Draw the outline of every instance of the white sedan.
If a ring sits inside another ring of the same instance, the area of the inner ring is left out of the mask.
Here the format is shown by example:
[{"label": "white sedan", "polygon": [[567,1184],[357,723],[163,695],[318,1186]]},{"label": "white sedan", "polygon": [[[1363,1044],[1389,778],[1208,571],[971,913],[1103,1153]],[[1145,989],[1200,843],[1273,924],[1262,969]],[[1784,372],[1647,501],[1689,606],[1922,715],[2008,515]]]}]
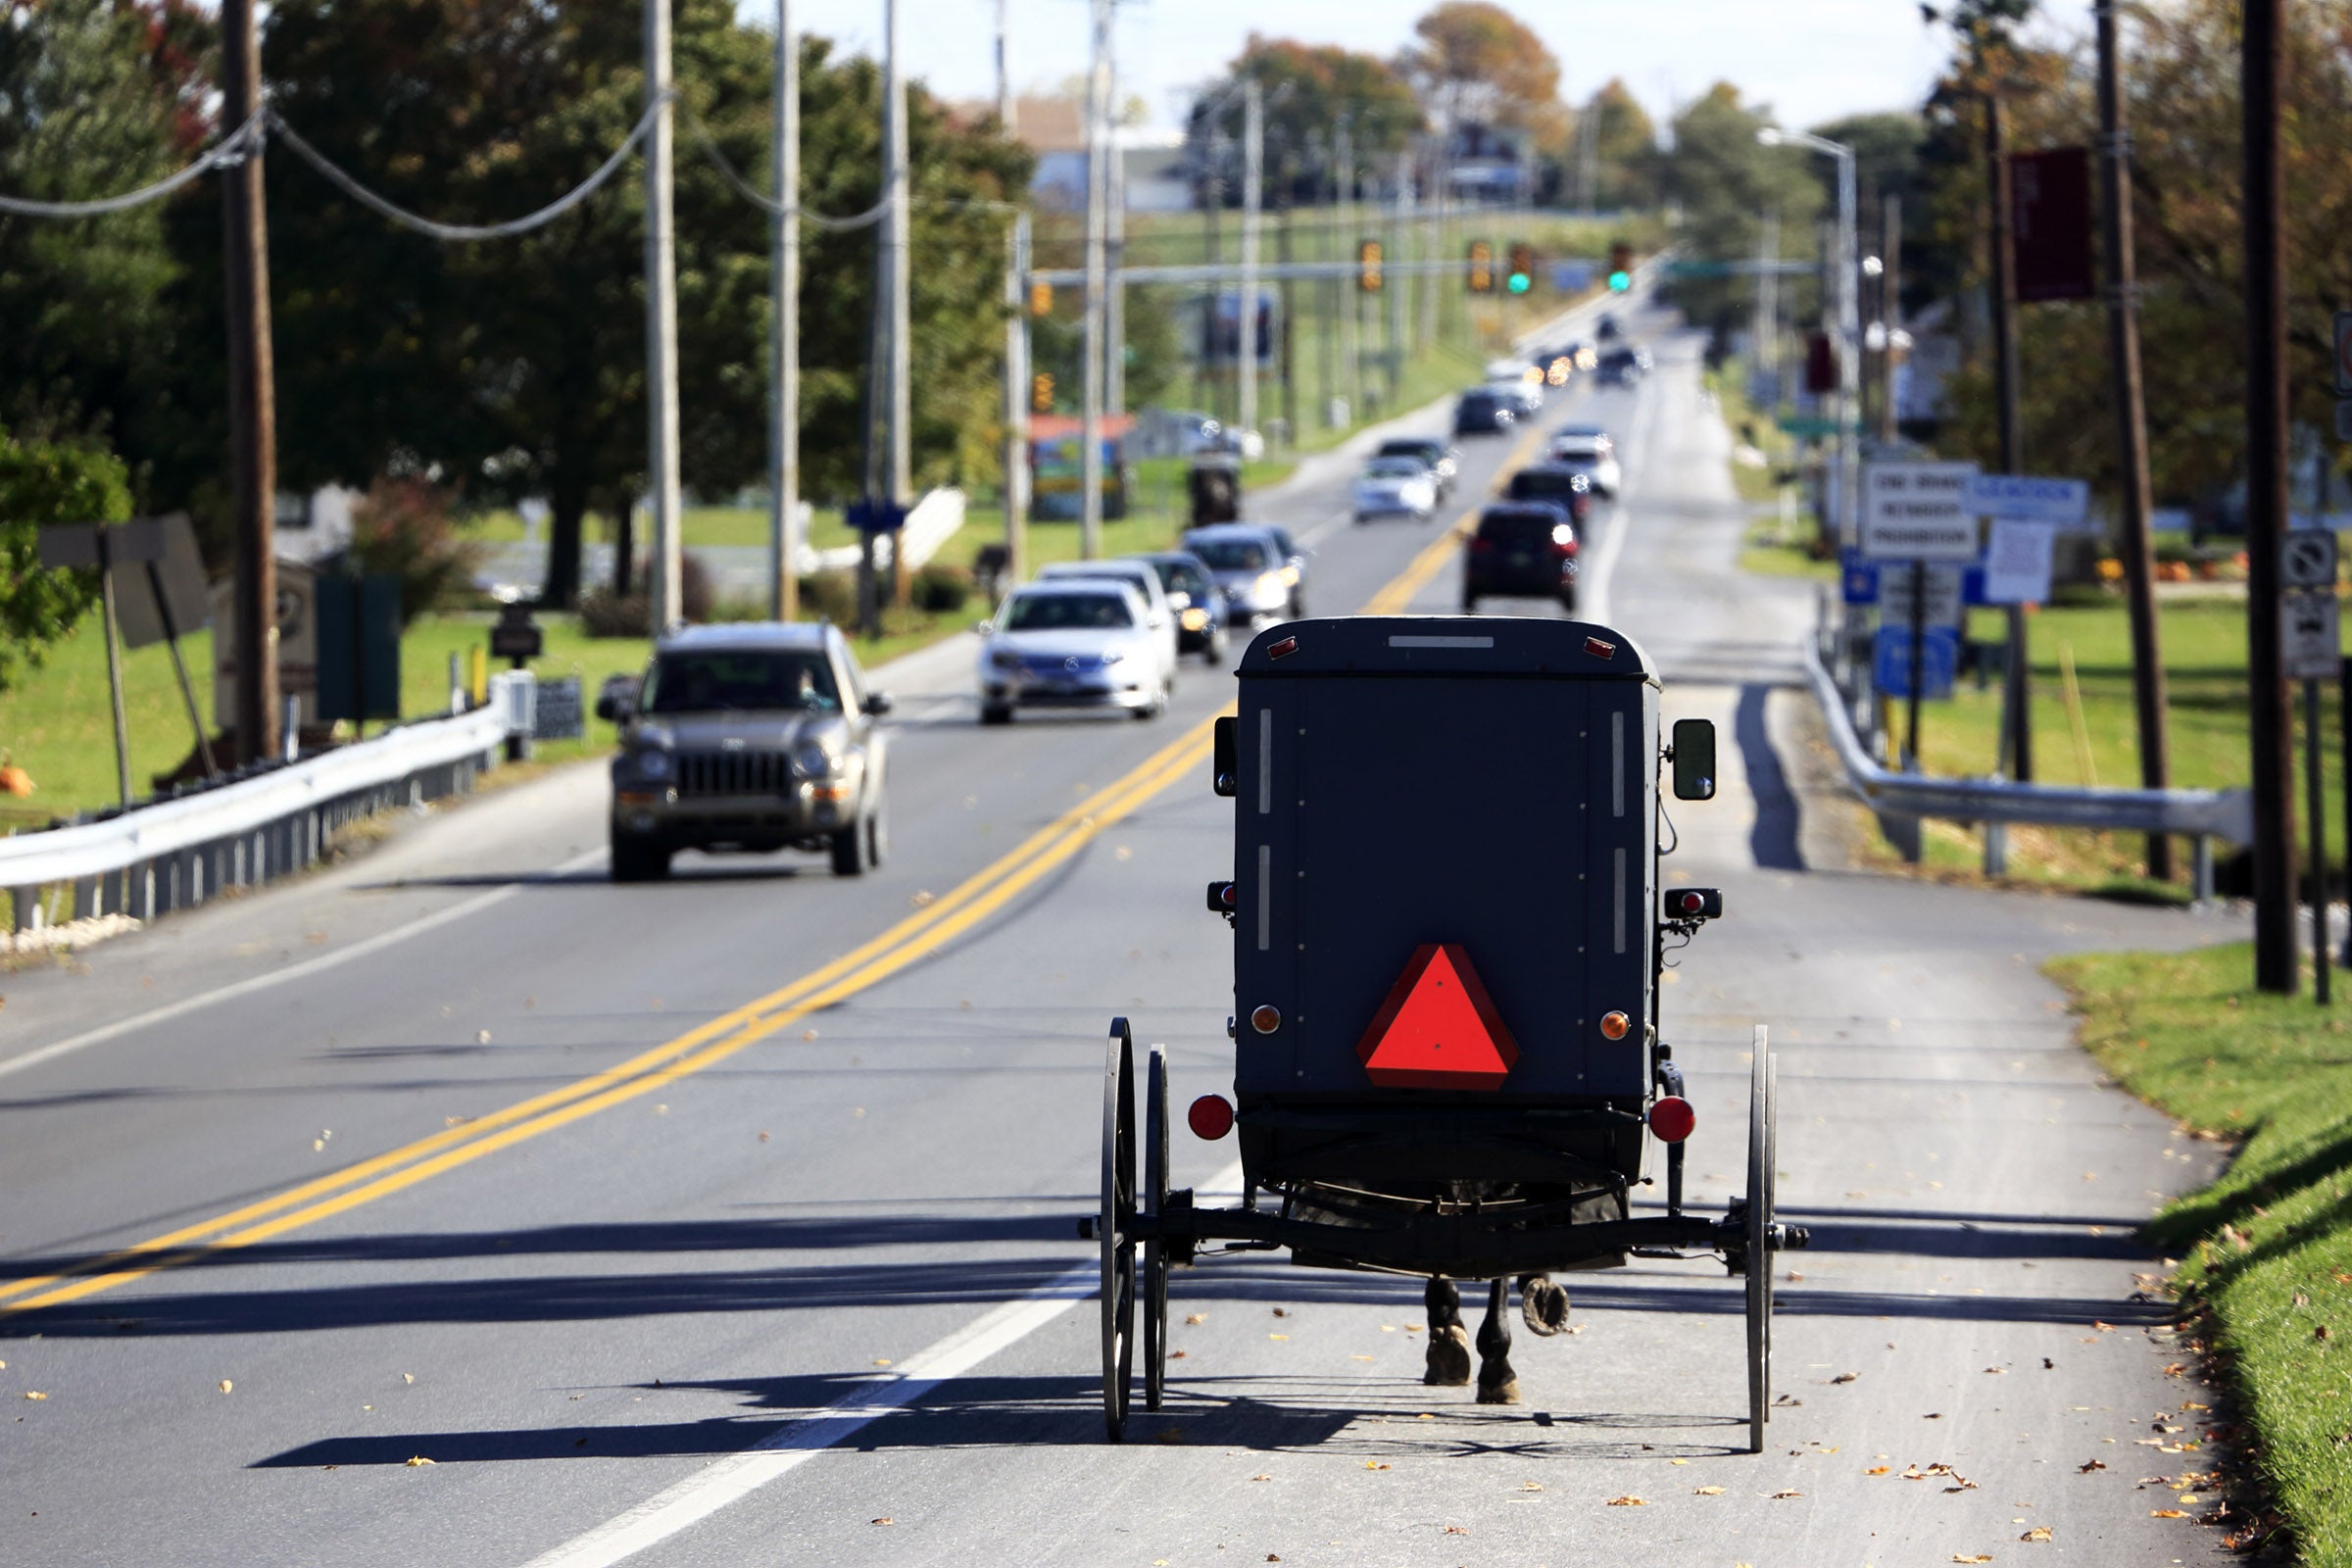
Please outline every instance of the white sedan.
[{"label": "white sedan", "polygon": [[1622,484],[1622,469],[1612,438],[1597,426],[1567,426],[1556,431],[1547,443],[1545,461],[1585,468],[1592,476],[1594,489],[1605,499],[1613,499]]},{"label": "white sedan", "polygon": [[1354,518],[1359,524],[1381,515],[1404,514],[1426,521],[1437,508],[1437,477],[1424,463],[1412,457],[1375,458],[1358,476],[1353,489]]}]

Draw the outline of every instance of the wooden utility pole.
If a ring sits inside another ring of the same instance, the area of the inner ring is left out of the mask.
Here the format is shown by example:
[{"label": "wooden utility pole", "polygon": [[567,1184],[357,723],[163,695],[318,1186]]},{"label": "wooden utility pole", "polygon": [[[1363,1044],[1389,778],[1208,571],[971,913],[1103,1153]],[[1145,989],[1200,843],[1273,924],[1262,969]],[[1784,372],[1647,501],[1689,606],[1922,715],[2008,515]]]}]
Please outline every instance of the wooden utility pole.
[{"label": "wooden utility pole", "polygon": [[[1999,461],[2003,474],[2021,473],[2023,460],[2019,348],[2017,340],[2015,256],[2010,213],[2011,195],[2010,172],[2003,144],[2002,110],[1997,89],[1988,87],[1984,95],[1987,166],[1992,211],[1992,320],[1995,360]],[[2033,755],[2028,626],[2023,607],[2011,604],[2006,611],[2008,656],[2004,686],[2006,746],[2011,777],[2021,782],[2033,779]]]},{"label": "wooden utility pole", "polygon": [[2256,985],[2264,991],[2291,996],[2299,986],[2295,821],[2290,703],[2280,640],[2279,555],[2287,516],[2288,409],[2285,356],[2285,277],[2278,119],[2284,0],[2244,0],[2241,62],[2245,290],[2247,317],[2247,547],[2249,563],[2249,697],[2253,801]]},{"label": "wooden utility pole", "polygon": [[[2141,784],[2148,789],[2167,789],[2170,780],[2166,682],[2154,598],[2154,566],[2151,537],[2151,484],[2137,321],[2130,134],[2119,65],[2117,0],[2094,0],[2097,39],[2103,236],[2108,265],[2108,325],[2118,431],[2123,562],[2128,585]],[[2158,833],[2149,835],[2146,848],[2146,874],[2157,881],[2170,880],[2173,868],[2170,839]]]},{"label": "wooden utility pole", "polygon": [[1899,354],[1897,339],[1901,319],[1900,279],[1902,236],[1901,199],[1898,192],[1886,192],[1882,199],[1882,259],[1880,318],[1883,332],[1877,431],[1881,440],[1891,444],[1899,433],[1896,398]]},{"label": "wooden utility pole", "polygon": [[1016,211],[1009,237],[1004,299],[1007,310],[1004,402],[1003,507],[1006,560],[1003,586],[1009,588],[1025,579],[1025,522],[1030,498],[1029,435],[1031,357],[1027,273],[1030,268],[1031,220],[1027,209]]},{"label": "wooden utility pole", "polygon": [[[223,172],[231,487],[235,544],[234,643],[235,756],[246,763],[275,758],[280,752],[273,529],[275,478],[273,372],[262,143],[258,137],[248,143],[242,160]],[[262,106],[256,0],[223,0],[223,119],[233,126],[248,124]]]},{"label": "wooden utility pole", "polygon": [[1111,0],[1091,0],[1092,51],[1086,104],[1086,134],[1088,181],[1085,230],[1082,370],[1080,556],[1090,561],[1102,555],[1102,431],[1105,390],[1107,258],[1107,125],[1112,20]]}]

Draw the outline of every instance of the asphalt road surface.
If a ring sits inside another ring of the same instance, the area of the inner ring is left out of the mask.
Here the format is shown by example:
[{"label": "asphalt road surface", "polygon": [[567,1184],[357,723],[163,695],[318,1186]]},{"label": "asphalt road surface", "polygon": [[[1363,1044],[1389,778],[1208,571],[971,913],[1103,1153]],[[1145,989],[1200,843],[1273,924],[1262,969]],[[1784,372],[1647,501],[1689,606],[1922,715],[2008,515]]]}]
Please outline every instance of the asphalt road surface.
[{"label": "asphalt road surface", "polygon": [[[1835,870],[1825,852],[1836,808],[1805,788],[1794,669],[1811,590],[1740,577],[1726,433],[1699,392],[1696,341],[1643,313],[1661,368],[1637,390],[1571,389],[1540,421],[1592,416],[1618,429],[1629,479],[1587,542],[1589,615],[1630,630],[1663,664],[1671,714],[1709,713],[1724,728],[1722,794],[1678,808],[1669,879],[1722,886],[1730,908],[1669,974],[1665,1028],[1692,1084],[1692,1200],[1718,1205],[1743,1181],[1746,1050],[1759,1020],[1783,1056],[1782,1205],[1815,1240],[1783,1259],[1775,1415],[1765,1454],[1746,1454],[1739,1284],[1706,1259],[1568,1277],[1576,1334],[1517,1344],[1520,1406],[1421,1386],[1422,1310],[1415,1282],[1222,1257],[1176,1277],[1168,1406],[1103,1442],[1092,1256],[1072,1221],[1095,1206],[1103,1032],[1115,1012],[1172,1050],[1176,1102],[1230,1086],[1230,937],[1199,891],[1230,868],[1230,808],[1207,790],[1206,726],[1233,683],[1196,662],[1160,722],[1084,717],[976,726],[966,644],[894,669],[894,860],[867,880],[834,880],[814,858],[682,858],[670,883],[616,888],[602,874],[602,771],[575,768],[450,809],[334,870],[94,949],[74,968],[7,976],[0,1052],[0,1562],[31,1564],[1676,1563],[2201,1562],[2222,1553],[2157,1478],[2201,1471],[2196,1387],[2179,1376],[2132,1228],[2160,1197],[2205,1179],[2207,1155],[2097,1077],[2036,964],[2056,951],[2218,940],[2223,918],[1957,890]],[[1314,538],[1313,608],[1451,609],[1459,571],[1439,526],[1347,521],[1344,472],[1321,464],[1265,508]],[[1178,1184],[1232,1182],[1232,1150],[1178,1131]],[[1533,444],[1527,436],[1471,444],[1458,510]],[[1428,833],[1480,831],[1438,797]]]}]

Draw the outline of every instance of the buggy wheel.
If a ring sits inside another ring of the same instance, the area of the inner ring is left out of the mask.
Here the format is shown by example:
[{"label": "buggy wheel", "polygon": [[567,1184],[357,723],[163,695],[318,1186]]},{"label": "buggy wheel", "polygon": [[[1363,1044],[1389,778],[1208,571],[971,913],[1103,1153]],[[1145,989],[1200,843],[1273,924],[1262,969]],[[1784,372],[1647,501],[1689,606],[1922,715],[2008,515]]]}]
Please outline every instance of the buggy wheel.
[{"label": "buggy wheel", "polygon": [[1097,1224],[1102,1259],[1101,1310],[1104,1411],[1108,1438],[1122,1440],[1129,1403],[1135,1307],[1136,1122],[1131,1032],[1124,1017],[1114,1020],[1108,1047],[1104,1084],[1102,1175],[1102,1207]]},{"label": "buggy wheel", "polygon": [[1773,1259],[1771,1250],[1773,1189],[1773,1073],[1764,1026],[1757,1025],[1752,1050],[1744,1248],[1746,1362],[1749,1399],[1750,1452],[1762,1452],[1770,1404],[1770,1325]]},{"label": "buggy wheel", "polygon": [[[1145,1402],[1148,1411],[1161,1408],[1167,1351],[1168,1243],[1155,1226],[1142,1250],[1142,1298]],[[1145,1213],[1156,1221],[1164,1218],[1167,1206],[1169,1159],[1169,1090],[1166,1047],[1155,1043],[1149,1051],[1144,1112],[1144,1182],[1141,1195]]]}]

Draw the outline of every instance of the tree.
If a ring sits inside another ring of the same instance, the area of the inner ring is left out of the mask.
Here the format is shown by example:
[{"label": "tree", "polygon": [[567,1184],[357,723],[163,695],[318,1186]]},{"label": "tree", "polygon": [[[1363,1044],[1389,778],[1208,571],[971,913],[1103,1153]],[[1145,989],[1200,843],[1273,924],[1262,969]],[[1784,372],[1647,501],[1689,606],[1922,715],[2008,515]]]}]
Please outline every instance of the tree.
[{"label": "tree", "polygon": [[130,516],[130,491],[123,466],[110,454],[94,447],[16,440],[0,428],[0,694],[13,688],[26,669],[40,666],[47,646],[65,635],[99,595],[95,573],[43,569],[38,558],[38,533],[43,524],[124,520]]},{"label": "tree", "polygon": [[[1599,210],[1616,210],[1650,205],[1655,201],[1659,162],[1654,123],[1620,76],[1612,78],[1596,90],[1578,115],[1571,158],[1581,161],[1589,146],[1594,174],[1592,204]],[[1585,195],[1578,169],[1568,169],[1566,187]]]},{"label": "tree", "polygon": [[[1241,95],[1232,89],[1253,78],[1261,88],[1270,188],[1285,190],[1294,202],[1316,202],[1337,183],[1337,127],[1346,123],[1355,167],[1368,172],[1406,149],[1423,124],[1421,109],[1409,84],[1384,60],[1330,45],[1313,45],[1252,33],[1222,78],[1200,92],[1192,115],[1191,134],[1198,143],[1205,138],[1210,121],[1205,107],[1223,100],[1213,123],[1229,147],[1239,149],[1245,113]],[[1227,188],[1238,196],[1239,176],[1227,179]]]},{"label": "tree", "polygon": [[[1812,229],[1825,205],[1822,189],[1805,164],[1815,155],[1793,148],[1766,148],[1756,134],[1772,121],[1766,108],[1744,104],[1733,84],[1719,83],[1688,106],[1673,123],[1673,151],[1664,162],[1668,187],[1683,206],[1683,228],[1678,242],[1690,260],[1740,262],[1757,255],[1765,214],[1779,213],[1783,256],[1805,257],[1816,255]],[[1721,330],[1739,323],[1748,308],[1753,286],[1743,277],[1687,279],[1676,284],[1676,297],[1693,323]]]},{"label": "tree", "polygon": [[1568,122],[1558,98],[1559,64],[1534,31],[1507,11],[1484,0],[1445,0],[1414,24],[1419,44],[1407,49],[1399,61],[1440,129],[1450,132],[1470,124],[1496,126],[1533,135],[1539,146],[1555,147],[1564,137]]}]

